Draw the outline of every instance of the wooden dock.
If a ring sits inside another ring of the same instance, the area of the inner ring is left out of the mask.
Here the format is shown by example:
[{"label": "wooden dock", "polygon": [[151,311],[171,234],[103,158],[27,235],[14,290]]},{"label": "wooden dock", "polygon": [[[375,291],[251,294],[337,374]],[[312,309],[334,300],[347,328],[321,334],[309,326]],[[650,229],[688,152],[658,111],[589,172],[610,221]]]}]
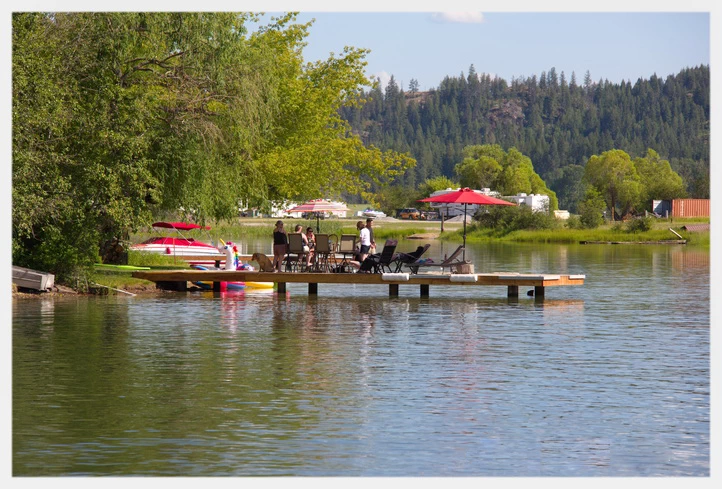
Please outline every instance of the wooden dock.
[{"label": "wooden dock", "polygon": [[287,283],[307,283],[309,295],[316,295],[318,291],[318,284],[327,284],[388,285],[389,296],[398,296],[399,286],[414,285],[419,286],[421,297],[429,297],[429,286],[500,286],[507,287],[507,297],[518,297],[520,287],[533,287],[536,298],[543,298],[545,287],[554,286],[575,286],[584,284],[585,275],[527,274],[500,272],[496,273],[458,274],[427,273],[423,274],[393,273],[370,274],[356,273],[257,272],[212,270],[159,270],[155,271],[137,271],[132,273],[133,277],[155,282],[158,288],[167,290],[186,291],[188,282],[213,282],[213,291],[220,291],[222,282],[274,282],[279,293],[285,293]]}]

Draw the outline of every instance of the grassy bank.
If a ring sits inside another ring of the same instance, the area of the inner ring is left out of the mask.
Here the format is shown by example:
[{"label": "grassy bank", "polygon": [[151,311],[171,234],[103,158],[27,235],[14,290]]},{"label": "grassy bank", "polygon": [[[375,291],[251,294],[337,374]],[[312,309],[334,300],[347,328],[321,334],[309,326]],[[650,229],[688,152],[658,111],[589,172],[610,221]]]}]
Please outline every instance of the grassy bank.
[{"label": "grassy bank", "polygon": [[[622,224],[606,224],[594,229],[570,229],[562,226],[557,229],[545,230],[521,230],[509,232],[503,232],[487,229],[481,229],[473,224],[467,227],[467,242],[503,241],[529,243],[545,243],[574,244],[586,241],[617,242],[640,242],[676,240],[681,239],[673,233],[670,228],[687,240],[688,245],[710,247],[710,231],[698,232],[689,232],[682,229],[685,224],[708,222],[709,220],[690,220],[681,221],[659,221],[654,223],[653,227],[649,231],[637,232],[628,232]],[[461,238],[461,232],[446,233],[441,239],[452,239]]]}]

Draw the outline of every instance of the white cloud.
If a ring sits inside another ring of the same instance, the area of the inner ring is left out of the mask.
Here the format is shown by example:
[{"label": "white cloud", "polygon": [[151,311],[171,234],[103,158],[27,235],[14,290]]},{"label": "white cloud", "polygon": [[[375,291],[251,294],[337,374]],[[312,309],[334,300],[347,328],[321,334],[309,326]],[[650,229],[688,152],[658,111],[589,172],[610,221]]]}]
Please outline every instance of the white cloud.
[{"label": "white cloud", "polygon": [[385,90],[386,86],[390,80],[391,76],[390,74],[384,71],[371,75],[372,78],[378,79],[382,91]]},{"label": "white cloud", "polygon": [[431,15],[433,21],[441,23],[484,23],[483,12],[438,12]]}]

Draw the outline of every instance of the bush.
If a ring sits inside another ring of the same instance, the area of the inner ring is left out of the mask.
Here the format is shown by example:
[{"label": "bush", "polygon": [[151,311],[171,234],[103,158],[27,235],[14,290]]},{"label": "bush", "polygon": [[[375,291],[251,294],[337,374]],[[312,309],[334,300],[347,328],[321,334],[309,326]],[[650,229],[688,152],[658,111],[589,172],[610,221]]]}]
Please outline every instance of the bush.
[{"label": "bush", "polygon": [[581,220],[580,216],[576,215],[571,215],[567,220],[565,224],[565,226],[569,229],[584,229],[584,225]]},{"label": "bush", "polygon": [[592,187],[588,187],[583,201],[578,204],[578,209],[582,226],[587,229],[595,229],[604,223],[603,212],[606,207],[605,201],[596,189]]},{"label": "bush", "polygon": [[546,212],[533,212],[528,206],[503,206],[492,207],[486,212],[480,212],[475,215],[474,218],[482,228],[489,228],[504,232],[506,233],[519,230],[539,230],[554,229],[559,227],[559,223],[554,216]]},{"label": "bush", "polygon": [[602,213],[598,202],[590,201],[582,201],[578,206],[580,213],[580,222],[583,228],[590,229],[594,229],[600,226],[604,221]]},{"label": "bush", "polygon": [[631,220],[626,223],[626,230],[631,233],[644,232],[649,231],[652,229],[654,218],[650,217],[639,217]]}]

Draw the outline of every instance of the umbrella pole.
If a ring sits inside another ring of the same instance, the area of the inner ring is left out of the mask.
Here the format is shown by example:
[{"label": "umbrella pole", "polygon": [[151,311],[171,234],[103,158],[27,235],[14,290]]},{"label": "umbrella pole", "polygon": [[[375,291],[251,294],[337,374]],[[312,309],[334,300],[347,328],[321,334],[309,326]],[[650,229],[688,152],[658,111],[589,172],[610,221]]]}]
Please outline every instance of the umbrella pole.
[{"label": "umbrella pole", "polygon": [[464,225],[463,234],[463,243],[462,258],[465,263],[465,251],[466,231],[466,227],[467,205],[465,202],[464,207],[464,220],[463,227]]},{"label": "umbrella pole", "polygon": [[320,235],[319,213],[316,213],[317,221],[317,233],[319,233]]}]

